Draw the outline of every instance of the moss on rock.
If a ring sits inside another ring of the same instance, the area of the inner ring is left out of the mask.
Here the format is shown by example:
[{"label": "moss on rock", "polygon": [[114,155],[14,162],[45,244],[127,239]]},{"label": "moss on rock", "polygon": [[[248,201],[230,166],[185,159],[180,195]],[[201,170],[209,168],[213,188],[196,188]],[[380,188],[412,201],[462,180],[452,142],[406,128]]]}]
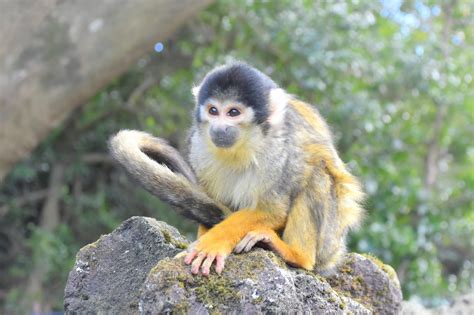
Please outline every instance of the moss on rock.
[{"label": "moss on rock", "polygon": [[383,271],[388,275],[388,277],[392,280],[400,287],[400,284],[395,270],[389,265],[385,264],[378,258],[374,255],[369,253],[363,253],[365,254],[360,254],[364,257],[371,260],[374,263]]},{"label": "moss on rock", "polygon": [[168,230],[164,229],[163,229],[161,230],[160,230],[164,237],[165,241],[175,246],[180,249],[184,249],[188,248],[188,243],[181,241],[175,237],[172,237],[172,236]]},{"label": "moss on rock", "polygon": [[216,306],[220,305],[224,303],[236,303],[241,298],[241,294],[237,289],[233,288],[233,284],[228,278],[218,275],[211,275],[208,277],[200,277],[198,276],[194,282],[195,287],[194,291],[198,300],[208,307],[212,308]]}]

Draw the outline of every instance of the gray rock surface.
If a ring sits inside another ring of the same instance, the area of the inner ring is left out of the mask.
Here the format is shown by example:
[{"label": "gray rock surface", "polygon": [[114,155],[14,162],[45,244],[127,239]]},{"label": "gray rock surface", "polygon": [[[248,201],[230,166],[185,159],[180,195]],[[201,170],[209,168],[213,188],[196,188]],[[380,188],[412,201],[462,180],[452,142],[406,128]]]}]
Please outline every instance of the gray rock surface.
[{"label": "gray rock surface", "polygon": [[369,255],[362,255],[353,253],[347,255],[343,264],[338,268],[338,272],[327,279],[328,283],[337,291],[370,307],[373,312],[377,314],[397,314],[400,310],[403,297],[397,275],[391,266],[383,264],[379,259]]},{"label": "gray rock surface", "polygon": [[324,278],[313,273],[289,267],[272,252],[258,248],[246,254],[232,255],[227,259],[225,271],[220,275],[213,273],[208,277],[193,276],[181,259],[172,258],[188,243],[175,229],[166,224],[149,218],[133,217],[125,222],[109,235],[103,236],[96,242],[81,249],[77,256],[76,264],[70,273],[65,292],[65,311],[72,313],[135,313],[150,314],[175,313],[206,314],[211,313],[296,313],[337,314],[393,314],[399,312],[402,298],[398,280],[392,268],[369,256],[349,254],[334,276]]},{"label": "gray rock surface", "polygon": [[469,293],[456,297],[449,306],[440,307],[434,310],[434,314],[439,315],[451,314],[454,315],[470,315],[474,314],[474,292],[469,292]]},{"label": "gray rock surface", "polygon": [[406,315],[470,315],[474,314],[474,292],[470,292],[463,295],[457,297],[448,305],[436,308],[426,308],[419,302],[414,300],[406,301],[402,302],[402,309],[401,314]]},{"label": "gray rock surface", "polygon": [[187,242],[175,228],[151,218],[139,217],[132,217],[124,222],[110,234],[102,236],[97,241],[82,248],[76,256],[76,262],[69,275],[65,290],[64,308],[67,313],[108,313],[112,314],[131,313],[138,313],[139,290],[150,270],[156,263],[166,257],[174,256],[187,246]]},{"label": "gray rock surface", "polygon": [[358,314],[370,314],[369,309],[358,302],[334,290],[323,278],[311,273],[296,269],[290,269],[278,258],[271,252],[260,249],[256,249],[247,254],[241,255],[235,255],[228,258],[224,272],[220,276],[214,273],[207,278],[192,275],[189,271],[189,267],[183,264],[181,260],[171,259],[165,259],[159,262],[156,267],[152,269],[143,286],[140,301],[140,310],[145,314],[155,314],[180,312],[198,314],[207,314],[213,312],[221,313],[250,314],[273,313],[283,314],[296,313],[343,313],[352,312]]}]

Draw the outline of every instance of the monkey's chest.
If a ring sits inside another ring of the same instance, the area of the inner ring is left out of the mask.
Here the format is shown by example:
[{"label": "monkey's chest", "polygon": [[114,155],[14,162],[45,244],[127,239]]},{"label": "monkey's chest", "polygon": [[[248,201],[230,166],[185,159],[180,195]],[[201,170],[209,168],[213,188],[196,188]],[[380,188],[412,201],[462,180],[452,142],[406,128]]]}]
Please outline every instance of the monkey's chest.
[{"label": "monkey's chest", "polygon": [[206,176],[200,176],[200,181],[206,191],[211,197],[220,202],[233,209],[252,208],[256,207],[259,199],[261,188],[259,177],[255,171],[249,170],[242,172],[237,172],[233,170],[225,169],[216,169],[212,175],[207,172]]}]

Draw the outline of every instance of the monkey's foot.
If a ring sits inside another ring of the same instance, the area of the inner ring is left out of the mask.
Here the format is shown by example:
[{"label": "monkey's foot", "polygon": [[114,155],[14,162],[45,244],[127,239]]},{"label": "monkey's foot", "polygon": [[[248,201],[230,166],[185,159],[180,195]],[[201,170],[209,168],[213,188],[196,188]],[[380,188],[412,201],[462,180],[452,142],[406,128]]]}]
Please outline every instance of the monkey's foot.
[{"label": "monkey's foot", "polygon": [[247,252],[251,250],[258,242],[262,242],[266,244],[271,248],[273,247],[272,244],[273,237],[275,233],[273,231],[261,230],[259,231],[254,231],[247,233],[247,234],[237,245],[234,250],[235,253]]},{"label": "monkey's foot", "polygon": [[187,265],[191,264],[191,272],[194,274],[198,274],[201,269],[201,274],[205,276],[209,275],[210,268],[214,261],[216,262],[215,270],[219,274],[221,273],[224,267],[226,259],[232,251],[232,245],[228,242],[224,240],[218,240],[211,237],[205,237],[211,234],[206,234],[199,239],[187,254],[184,261]]},{"label": "monkey's foot", "polygon": [[312,270],[314,266],[314,259],[313,259],[301,250],[295,247],[291,247],[281,240],[274,230],[266,229],[262,229],[249,232],[246,235],[237,245],[234,250],[235,253],[248,252],[259,242],[263,243],[271,250],[281,257],[287,263],[292,266],[309,270]]}]

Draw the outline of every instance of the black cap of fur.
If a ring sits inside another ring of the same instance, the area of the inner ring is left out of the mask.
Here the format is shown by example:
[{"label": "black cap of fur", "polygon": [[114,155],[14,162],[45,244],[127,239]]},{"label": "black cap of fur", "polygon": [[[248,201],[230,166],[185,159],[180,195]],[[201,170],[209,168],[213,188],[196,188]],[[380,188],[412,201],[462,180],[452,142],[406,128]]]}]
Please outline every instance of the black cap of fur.
[{"label": "black cap of fur", "polygon": [[[220,67],[210,72],[204,79],[199,91],[197,98],[199,105],[203,105],[209,98],[214,97],[218,99],[229,97],[234,97],[240,102],[254,110],[256,122],[259,124],[265,123],[269,115],[269,108],[268,103],[270,90],[278,86],[267,76],[256,69],[244,63],[235,63],[226,66]],[[197,114],[198,122],[200,118]]]}]

